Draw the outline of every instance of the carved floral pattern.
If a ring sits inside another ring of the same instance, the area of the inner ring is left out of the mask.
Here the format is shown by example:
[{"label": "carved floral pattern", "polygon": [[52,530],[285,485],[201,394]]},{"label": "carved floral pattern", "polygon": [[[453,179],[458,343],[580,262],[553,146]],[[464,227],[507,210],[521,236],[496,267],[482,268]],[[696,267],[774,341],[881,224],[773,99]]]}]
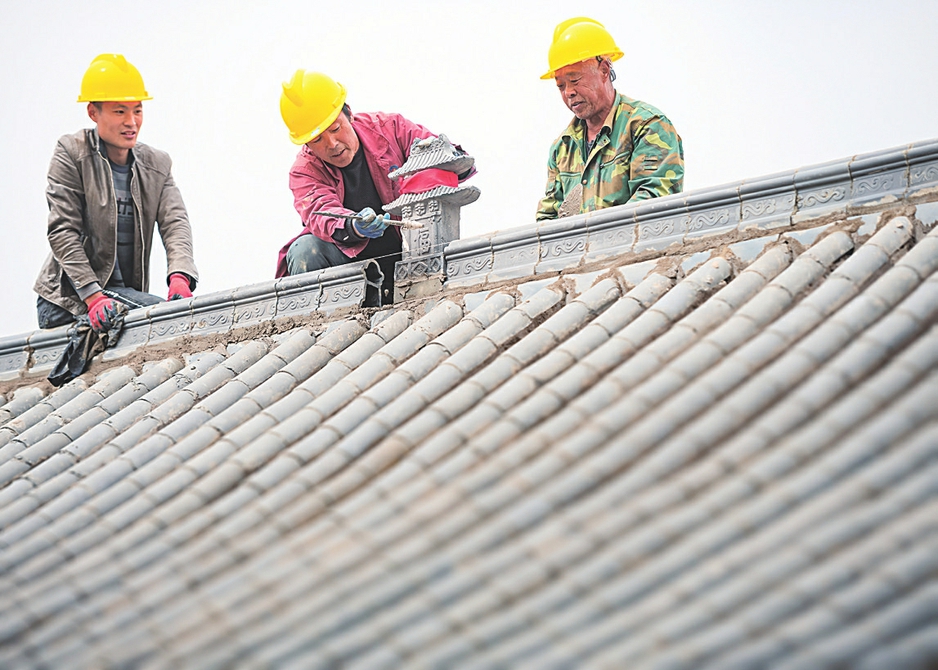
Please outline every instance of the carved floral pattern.
[{"label": "carved floral pattern", "polygon": [[485,255],[450,261],[447,266],[447,277],[456,277],[462,274],[467,276],[479,273],[484,270],[492,269],[492,256],[488,254]]},{"label": "carved floral pattern", "polygon": [[314,296],[318,303],[318,294],[304,293],[306,294],[279,299],[277,305],[277,313],[288,312],[303,310],[307,310],[314,306],[313,300]]},{"label": "carved floral pattern", "polygon": [[[532,264],[538,259],[538,248],[535,243],[526,246],[514,247],[500,252],[496,251],[496,260],[495,265],[503,265],[509,267],[528,264]],[[498,262],[503,259],[503,262]]]},{"label": "carved floral pattern", "polygon": [[236,308],[234,323],[243,323],[247,321],[258,321],[274,317],[276,313],[276,309],[275,302],[270,300],[259,303],[243,305],[240,309]]},{"label": "carved floral pattern", "polygon": [[327,301],[335,303],[349,301],[353,298],[359,297],[363,297],[364,293],[364,286],[360,282],[352,285],[334,287],[325,293]]},{"label": "carved floral pattern", "polygon": [[20,370],[25,366],[29,356],[24,351],[13,354],[0,357],[0,373],[13,372]]},{"label": "carved floral pattern", "polygon": [[542,244],[540,248],[540,258],[543,259],[552,256],[556,257],[584,251],[586,247],[586,240],[583,236],[578,238],[559,240]]},{"label": "carved floral pattern", "polygon": [[169,321],[155,322],[152,325],[153,334],[157,337],[172,336],[183,333],[188,332],[191,326],[191,320],[187,316]]},{"label": "carved floral pattern", "polygon": [[630,227],[619,227],[619,228],[597,235],[591,234],[591,247],[598,248],[610,248],[626,246],[631,246],[634,240],[634,229]]},{"label": "carved floral pattern", "polygon": [[894,189],[898,180],[899,175],[895,174],[880,174],[861,179],[856,182],[856,191],[858,195],[870,193],[889,191]]},{"label": "carved floral pattern", "polygon": [[675,221],[672,219],[639,224],[639,240],[644,240],[661,237],[665,237],[673,235],[675,231]]},{"label": "carved floral pattern", "polygon": [[34,352],[33,357],[33,366],[40,366],[53,365],[58,360],[65,348],[65,346],[58,346],[50,349],[44,349]]},{"label": "carved floral pattern", "polygon": [[149,334],[149,329],[150,323],[141,323],[134,327],[124,329],[118,342],[118,346],[122,347],[135,346],[143,344],[147,342]]},{"label": "carved floral pattern", "polygon": [[938,164],[929,164],[931,165],[917,166],[910,171],[910,184],[917,185],[922,183],[938,181]]},{"label": "carved floral pattern", "polygon": [[842,187],[826,188],[810,193],[804,196],[802,202],[802,207],[809,208],[828,203],[832,201],[842,201],[847,194],[846,188]]},{"label": "carved floral pattern", "polygon": [[770,198],[768,199],[760,200],[749,202],[744,202],[742,206],[742,215],[744,219],[774,214],[777,210],[778,205],[776,199]]},{"label": "carved floral pattern", "polygon": [[706,228],[710,228],[722,225],[728,225],[730,221],[729,210],[724,209],[707,212],[698,213],[692,217],[688,227],[690,231],[700,230]]}]

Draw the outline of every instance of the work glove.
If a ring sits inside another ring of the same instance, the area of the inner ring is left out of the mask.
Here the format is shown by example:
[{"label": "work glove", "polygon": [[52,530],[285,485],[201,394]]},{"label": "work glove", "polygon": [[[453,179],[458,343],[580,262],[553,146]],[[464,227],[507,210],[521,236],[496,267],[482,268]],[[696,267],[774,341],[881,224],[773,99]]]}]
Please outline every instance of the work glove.
[{"label": "work glove", "polygon": [[190,288],[189,279],[184,275],[180,273],[175,273],[170,275],[169,282],[168,301],[189,298],[193,297]]},{"label": "work glove", "polygon": [[366,207],[356,215],[362,218],[353,222],[356,231],[363,237],[373,239],[381,237],[388,226],[390,221],[390,214],[377,215],[372,208]]},{"label": "work glove", "polygon": [[97,333],[102,334],[108,331],[112,325],[112,320],[118,313],[118,303],[100,292],[88,306],[88,315],[91,327]]}]

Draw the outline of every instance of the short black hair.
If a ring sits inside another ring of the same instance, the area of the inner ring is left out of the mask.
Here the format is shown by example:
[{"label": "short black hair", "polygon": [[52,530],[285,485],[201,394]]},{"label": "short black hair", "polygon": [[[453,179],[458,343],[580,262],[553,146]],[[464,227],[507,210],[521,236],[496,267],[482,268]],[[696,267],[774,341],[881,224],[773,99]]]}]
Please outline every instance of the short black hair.
[{"label": "short black hair", "polygon": [[344,105],[343,103],[342,113],[343,113],[350,119],[352,114],[349,106],[346,102]]}]

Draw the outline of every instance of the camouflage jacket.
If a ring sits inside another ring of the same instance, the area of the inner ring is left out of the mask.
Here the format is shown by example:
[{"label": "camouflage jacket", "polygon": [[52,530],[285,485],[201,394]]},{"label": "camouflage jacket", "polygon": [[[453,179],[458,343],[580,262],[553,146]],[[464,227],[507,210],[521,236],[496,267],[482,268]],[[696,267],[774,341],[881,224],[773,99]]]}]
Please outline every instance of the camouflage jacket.
[{"label": "camouflage jacket", "polygon": [[[548,179],[544,198],[539,202],[536,220],[552,219],[562,215],[579,213],[681,192],[684,173],[682,141],[671,122],[655,107],[618,93],[615,102],[588,156],[585,122],[575,118],[551,147],[548,163]],[[561,204],[572,195],[574,209],[571,213],[569,202],[561,215]],[[578,185],[582,185],[582,197],[578,210],[575,203],[579,190]]]}]

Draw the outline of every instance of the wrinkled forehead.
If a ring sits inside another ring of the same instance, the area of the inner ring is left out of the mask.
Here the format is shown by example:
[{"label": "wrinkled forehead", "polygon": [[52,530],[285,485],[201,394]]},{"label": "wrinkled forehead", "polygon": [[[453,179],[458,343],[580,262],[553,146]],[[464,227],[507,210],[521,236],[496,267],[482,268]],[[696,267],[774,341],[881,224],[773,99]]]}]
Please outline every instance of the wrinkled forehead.
[{"label": "wrinkled forehead", "polygon": [[107,101],[105,102],[96,102],[95,105],[100,107],[102,110],[111,112],[116,111],[131,111],[142,110],[143,106],[142,101]]},{"label": "wrinkled forehead", "polygon": [[598,71],[600,65],[595,58],[591,58],[562,67],[555,71],[554,76],[555,81],[565,81],[573,78],[577,78],[590,73]]}]

